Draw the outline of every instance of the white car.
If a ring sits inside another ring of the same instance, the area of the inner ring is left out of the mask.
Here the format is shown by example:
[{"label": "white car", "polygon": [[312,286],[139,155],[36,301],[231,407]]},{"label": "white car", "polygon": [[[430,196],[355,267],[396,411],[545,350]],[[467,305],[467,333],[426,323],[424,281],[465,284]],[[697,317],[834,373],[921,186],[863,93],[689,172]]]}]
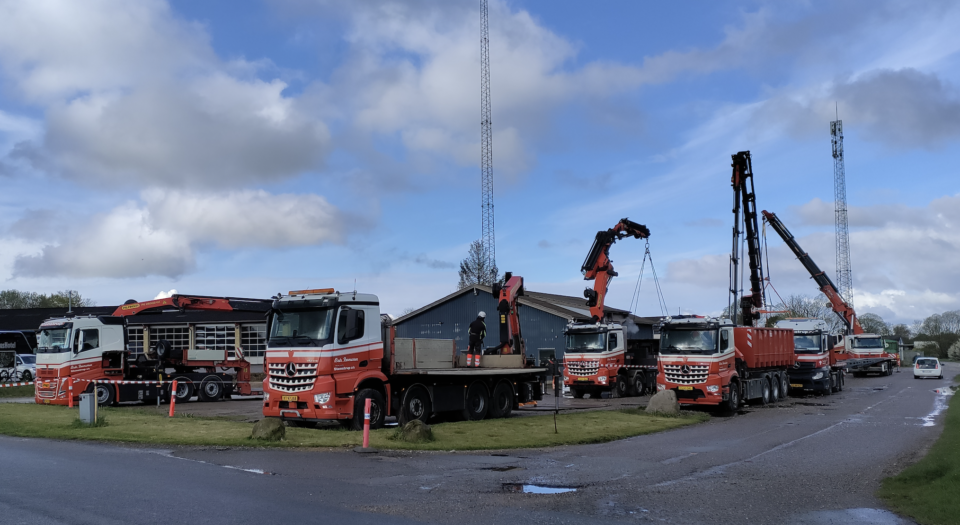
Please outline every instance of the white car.
[{"label": "white car", "polygon": [[925,377],[931,377],[941,379],[943,378],[942,366],[938,359],[933,357],[921,357],[916,360],[913,370],[915,380]]},{"label": "white car", "polygon": [[5,352],[0,357],[0,381],[32,381],[36,376],[36,356],[33,354],[15,354],[11,352]]}]

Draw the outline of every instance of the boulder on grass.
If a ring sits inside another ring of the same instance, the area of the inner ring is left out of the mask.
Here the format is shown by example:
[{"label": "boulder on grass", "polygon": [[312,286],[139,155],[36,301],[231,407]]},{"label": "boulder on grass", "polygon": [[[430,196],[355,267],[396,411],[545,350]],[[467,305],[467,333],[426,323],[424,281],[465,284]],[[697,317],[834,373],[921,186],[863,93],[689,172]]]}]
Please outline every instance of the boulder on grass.
[{"label": "boulder on grass", "polygon": [[406,423],[398,432],[396,438],[398,440],[408,442],[422,442],[433,441],[434,438],[431,427],[419,420],[413,420]]},{"label": "boulder on grass", "polygon": [[651,413],[667,415],[677,415],[681,412],[675,390],[666,390],[657,393],[656,395],[652,396],[646,408],[646,413]]},{"label": "boulder on grass", "polygon": [[251,436],[252,439],[270,441],[281,441],[285,436],[285,427],[279,418],[264,418],[254,424]]}]

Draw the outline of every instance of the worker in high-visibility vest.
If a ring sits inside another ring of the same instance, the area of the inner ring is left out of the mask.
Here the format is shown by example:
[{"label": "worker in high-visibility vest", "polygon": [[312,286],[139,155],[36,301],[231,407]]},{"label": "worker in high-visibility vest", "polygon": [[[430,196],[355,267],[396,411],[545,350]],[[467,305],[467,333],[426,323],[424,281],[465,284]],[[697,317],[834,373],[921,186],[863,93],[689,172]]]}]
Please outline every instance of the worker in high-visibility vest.
[{"label": "worker in high-visibility vest", "polygon": [[480,367],[480,362],[481,358],[483,341],[486,335],[485,318],[485,312],[480,311],[477,318],[469,325],[469,344],[467,352],[467,367]]}]

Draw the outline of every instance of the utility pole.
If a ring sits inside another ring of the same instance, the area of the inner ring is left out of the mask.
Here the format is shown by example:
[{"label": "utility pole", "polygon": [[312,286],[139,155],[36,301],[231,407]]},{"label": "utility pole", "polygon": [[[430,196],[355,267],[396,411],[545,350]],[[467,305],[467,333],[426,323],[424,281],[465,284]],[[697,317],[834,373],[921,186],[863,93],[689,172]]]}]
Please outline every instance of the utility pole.
[{"label": "utility pole", "polygon": [[830,122],[832,142],[832,153],[834,161],[835,224],[836,236],[836,257],[837,289],[841,297],[849,306],[853,308],[853,296],[852,273],[850,257],[849,234],[845,181],[842,122],[837,116],[837,120]]},{"label": "utility pole", "polygon": [[481,0],[481,32],[480,36],[481,52],[481,183],[482,197],[481,201],[482,215],[482,235],[481,240],[484,250],[486,268],[491,271],[496,267],[495,256],[494,199],[494,187],[492,157],[492,119],[490,77],[489,37],[487,0]]}]

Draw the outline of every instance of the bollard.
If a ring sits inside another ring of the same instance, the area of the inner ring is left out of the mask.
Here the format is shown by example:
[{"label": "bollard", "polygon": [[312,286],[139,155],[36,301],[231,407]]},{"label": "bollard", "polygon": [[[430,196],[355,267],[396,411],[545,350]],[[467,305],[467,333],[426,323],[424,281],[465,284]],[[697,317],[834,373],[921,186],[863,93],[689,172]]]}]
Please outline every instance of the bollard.
[{"label": "bollard", "polygon": [[365,401],[364,423],[363,436],[363,448],[368,448],[369,446],[370,417],[371,403],[371,399],[367,398]]},{"label": "bollard", "polygon": [[72,376],[67,378],[68,390],[68,408],[74,408],[73,385],[73,380]]},{"label": "bollard", "polygon": [[177,386],[177,381],[175,378],[172,383],[170,405],[169,413],[169,417],[174,417],[175,409],[175,405]]}]

